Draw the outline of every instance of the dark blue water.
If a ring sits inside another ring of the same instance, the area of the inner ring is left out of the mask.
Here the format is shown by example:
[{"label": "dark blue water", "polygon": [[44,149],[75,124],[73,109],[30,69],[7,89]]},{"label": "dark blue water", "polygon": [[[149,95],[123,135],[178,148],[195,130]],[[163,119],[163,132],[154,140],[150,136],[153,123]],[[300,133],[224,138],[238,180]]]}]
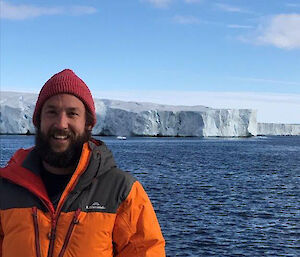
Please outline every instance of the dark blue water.
[{"label": "dark blue water", "polygon": [[[153,203],[167,243],[166,248],[167,256],[300,256],[300,137],[265,137],[242,139],[197,139],[165,138],[135,138],[124,141],[117,140],[113,138],[106,137],[102,138],[112,150],[120,167],[126,170],[130,170],[143,184]],[[17,148],[33,146],[34,137],[18,136],[1,136],[1,166],[3,166]]]}]

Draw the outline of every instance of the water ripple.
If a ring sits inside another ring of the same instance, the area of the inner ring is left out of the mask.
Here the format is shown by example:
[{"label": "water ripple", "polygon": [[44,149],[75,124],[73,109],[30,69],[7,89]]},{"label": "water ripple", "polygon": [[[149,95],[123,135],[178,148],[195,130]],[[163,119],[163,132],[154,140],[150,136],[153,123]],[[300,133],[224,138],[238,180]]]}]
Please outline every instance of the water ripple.
[{"label": "water ripple", "polygon": [[[119,166],[125,170],[130,170],[143,184],[155,208],[166,242],[166,252],[168,257],[183,256],[300,256],[300,137],[268,137],[230,140],[223,139],[135,138],[124,141],[119,141],[112,138],[102,138],[112,150]],[[22,145],[29,147],[34,141],[32,137],[1,136],[1,165],[3,166],[13,152]]]}]

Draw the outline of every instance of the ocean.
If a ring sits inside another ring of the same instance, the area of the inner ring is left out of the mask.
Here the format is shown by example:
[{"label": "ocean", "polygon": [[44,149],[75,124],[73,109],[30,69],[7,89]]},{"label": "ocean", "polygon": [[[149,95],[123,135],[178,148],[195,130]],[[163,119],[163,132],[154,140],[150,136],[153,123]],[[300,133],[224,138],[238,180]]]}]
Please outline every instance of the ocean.
[{"label": "ocean", "polygon": [[[166,241],[166,253],[169,257],[180,256],[300,256],[300,137],[263,137],[241,138],[129,138],[125,140],[117,140],[112,137],[100,137],[113,152],[117,163],[119,167],[132,173],[143,185],[153,204]],[[34,144],[34,136],[0,136],[1,153],[0,164],[2,168],[16,149],[29,147]]]}]

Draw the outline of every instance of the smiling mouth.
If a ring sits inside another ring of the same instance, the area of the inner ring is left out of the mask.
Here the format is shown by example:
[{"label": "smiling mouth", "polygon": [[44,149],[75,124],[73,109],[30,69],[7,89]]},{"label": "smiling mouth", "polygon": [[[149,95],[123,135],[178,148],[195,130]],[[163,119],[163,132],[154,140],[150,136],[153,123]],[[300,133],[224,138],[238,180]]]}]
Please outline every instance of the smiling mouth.
[{"label": "smiling mouth", "polygon": [[53,133],[51,136],[51,138],[55,140],[59,140],[63,141],[68,139],[70,138],[70,134]]},{"label": "smiling mouth", "polygon": [[55,135],[53,135],[52,138],[56,140],[65,140],[69,138],[69,136]]}]

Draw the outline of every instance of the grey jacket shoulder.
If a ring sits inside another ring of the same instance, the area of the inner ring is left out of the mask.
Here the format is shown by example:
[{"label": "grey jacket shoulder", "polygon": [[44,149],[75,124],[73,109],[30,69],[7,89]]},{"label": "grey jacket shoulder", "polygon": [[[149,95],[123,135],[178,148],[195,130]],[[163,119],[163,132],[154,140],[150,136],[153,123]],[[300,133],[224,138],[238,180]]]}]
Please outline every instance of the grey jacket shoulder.
[{"label": "grey jacket shoulder", "polygon": [[[121,204],[128,196],[136,179],[131,174],[120,169],[116,165],[112,153],[102,141],[100,145],[90,144],[92,152],[90,161],[86,171],[81,177],[77,185],[73,191],[73,195],[81,195],[81,198],[85,204],[81,208],[89,212],[92,211],[115,213]],[[72,206],[65,206],[67,210],[75,208],[75,202],[73,202]],[[96,208],[98,204],[104,208]]]}]

